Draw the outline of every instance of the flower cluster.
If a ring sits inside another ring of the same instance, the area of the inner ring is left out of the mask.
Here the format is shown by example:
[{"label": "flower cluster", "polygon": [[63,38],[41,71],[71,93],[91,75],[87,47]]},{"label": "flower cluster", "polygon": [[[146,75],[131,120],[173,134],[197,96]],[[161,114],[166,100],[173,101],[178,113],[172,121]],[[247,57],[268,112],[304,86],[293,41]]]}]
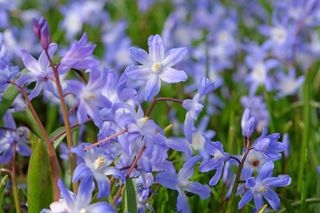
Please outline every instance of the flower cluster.
[{"label": "flower cluster", "polygon": [[[289,0],[285,3],[265,2],[273,9],[270,13],[261,3],[253,2],[244,9],[246,0],[239,0],[230,7],[219,1],[172,1],[172,12],[165,20],[162,34],[151,35],[144,40],[139,35],[131,40],[130,20],[115,20],[117,13],[108,13],[104,8],[115,10],[119,6],[100,1],[83,0],[80,4],[74,1],[58,8],[62,21],[58,24],[49,22],[43,17],[33,19],[40,14],[24,14],[25,21],[34,32],[34,38],[30,39],[29,44],[38,43],[37,49],[23,44],[23,40],[10,34],[9,20],[2,21],[16,6],[9,7],[9,3],[0,3],[0,28],[6,25],[6,32],[0,34],[0,105],[4,110],[0,109],[0,164],[4,165],[0,171],[8,171],[12,177],[13,190],[17,190],[16,175],[17,164],[23,160],[15,155],[30,156],[35,152],[28,147],[29,139],[40,138],[45,142],[50,162],[54,195],[51,204],[42,209],[43,213],[105,212],[128,211],[129,206],[136,208],[138,212],[157,211],[156,207],[164,205],[156,199],[176,200],[174,204],[177,212],[193,212],[197,202],[207,206],[212,211],[233,211],[254,206],[254,211],[258,211],[266,205],[273,210],[280,209],[281,203],[275,188],[289,186],[295,179],[286,167],[290,153],[288,132],[294,120],[297,130],[299,115],[288,121],[281,117],[288,112],[281,109],[293,99],[299,100],[298,90],[305,81],[303,70],[310,66],[320,54],[320,39],[314,28],[320,23],[318,0],[299,1]],[[137,7],[140,18],[164,2],[139,0]],[[57,32],[50,34],[49,23],[60,27]],[[146,49],[131,46],[144,41]],[[92,39],[96,31],[102,34],[97,40]],[[275,119],[279,119],[286,125],[276,124]],[[281,160],[285,162],[282,168],[276,163]],[[300,102],[296,102],[291,108],[300,107]],[[15,199],[16,206],[20,206],[19,197]],[[273,108],[277,103],[279,112],[275,112]],[[310,114],[306,105],[304,114]],[[256,34],[245,34],[250,30]],[[11,162],[11,171],[7,166]]]}]

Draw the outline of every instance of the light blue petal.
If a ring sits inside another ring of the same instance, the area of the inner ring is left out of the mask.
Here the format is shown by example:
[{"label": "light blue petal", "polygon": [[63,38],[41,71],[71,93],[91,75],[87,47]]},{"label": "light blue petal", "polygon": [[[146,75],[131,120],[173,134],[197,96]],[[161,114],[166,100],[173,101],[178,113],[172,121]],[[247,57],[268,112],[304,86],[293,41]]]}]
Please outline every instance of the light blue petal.
[{"label": "light blue petal", "polygon": [[184,71],[175,69],[170,67],[167,67],[163,69],[159,76],[162,81],[169,83],[176,83],[186,81],[188,77]]},{"label": "light blue petal", "polygon": [[131,47],[129,50],[131,55],[133,59],[141,64],[150,66],[152,65],[152,61],[148,54],[145,50],[139,48]]},{"label": "light blue petal", "polygon": [[187,48],[174,48],[167,51],[166,56],[162,62],[160,63],[164,66],[169,67],[173,66],[177,64],[186,56],[187,52]]},{"label": "light blue petal", "polygon": [[144,90],[144,99],[147,101],[149,101],[155,96],[159,93],[161,87],[161,83],[160,79],[158,75],[152,75],[152,77],[147,81],[146,82],[145,86],[143,92]]}]

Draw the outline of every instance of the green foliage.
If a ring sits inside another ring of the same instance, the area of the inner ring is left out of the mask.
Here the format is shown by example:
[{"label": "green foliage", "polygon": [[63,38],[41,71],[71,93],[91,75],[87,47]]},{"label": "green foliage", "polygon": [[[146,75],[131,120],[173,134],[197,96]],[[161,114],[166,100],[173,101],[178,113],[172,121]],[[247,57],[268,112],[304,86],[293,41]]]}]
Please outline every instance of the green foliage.
[{"label": "green foliage", "polygon": [[128,212],[131,213],[137,213],[138,211],[137,206],[136,191],[135,186],[131,178],[126,181],[125,189],[123,195],[124,200],[122,201],[123,203],[123,207],[122,209],[124,213]]},{"label": "green foliage", "polygon": [[53,200],[53,182],[49,157],[45,143],[39,139],[34,138],[33,136],[32,153],[29,164],[27,179],[27,187],[28,209],[29,213],[38,213],[41,209],[49,207]]}]

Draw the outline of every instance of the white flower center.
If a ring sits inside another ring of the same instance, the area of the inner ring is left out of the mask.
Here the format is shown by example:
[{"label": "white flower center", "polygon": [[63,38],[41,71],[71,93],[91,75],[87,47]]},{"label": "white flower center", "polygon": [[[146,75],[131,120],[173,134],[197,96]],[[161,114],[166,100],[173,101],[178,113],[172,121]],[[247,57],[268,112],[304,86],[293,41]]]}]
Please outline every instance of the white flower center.
[{"label": "white flower center", "polygon": [[256,183],[255,187],[254,185],[254,191],[258,193],[266,192],[267,190],[265,186],[259,183]]},{"label": "white flower center", "polygon": [[264,64],[260,62],[261,63],[257,63],[254,68],[252,72],[252,76],[254,80],[260,83],[263,83],[265,81],[266,77],[266,72],[267,72],[266,68]]},{"label": "white flower center", "polygon": [[192,148],[197,151],[203,150],[204,148],[205,143],[205,139],[200,132],[195,132],[192,136]]},{"label": "white flower center", "polygon": [[221,151],[217,150],[216,150],[213,155],[213,157],[216,161],[217,160],[224,157],[223,153]]},{"label": "white flower center", "polygon": [[94,165],[95,169],[97,169],[101,167],[105,162],[106,159],[104,158],[106,157],[100,156],[95,160]]},{"label": "white flower center", "polygon": [[89,101],[95,99],[96,97],[96,96],[93,92],[87,91],[85,91],[82,96],[84,97],[82,98],[86,101]]},{"label": "white flower center", "polygon": [[156,73],[160,71],[161,69],[161,64],[159,63],[153,63],[151,67],[153,73]]},{"label": "white flower center", "polygon": [[79,213],[87,213],[87,210],[84,208],[82,208]]},{"label": "white flower center", "polygon": [[138,128],[142,128],[147,121],[148,121],[149,117],[144,117],[139,119],[138,118],[137,125],[140,127]]},{"label": "white flower center", "polygon": [[287,33],[284,28],[280,27],[274,27],[271,31],[271,33],[273,40],[279,44],[283,44],[285,41],[287,37]]}]

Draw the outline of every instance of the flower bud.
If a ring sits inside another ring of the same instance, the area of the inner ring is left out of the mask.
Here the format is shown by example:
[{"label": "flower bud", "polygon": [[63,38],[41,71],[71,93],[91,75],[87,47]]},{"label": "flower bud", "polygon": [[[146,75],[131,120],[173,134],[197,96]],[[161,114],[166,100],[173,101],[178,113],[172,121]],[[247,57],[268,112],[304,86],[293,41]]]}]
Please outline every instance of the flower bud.
[{"label": "flower bud", "polygon": [[256,128],[256,121],[255,117],[252,116],[249,109],[245,109],[245,110],[242,117],[241,122],[242,133],[243,137],[250,139],[252,135]]},{"label": "flower bud", "polygon": [[50,33],[49,29],[48,24],[45,18],[41,17],[40,18],[39,20],[33,19],[32,22],[32,27],[34,32],[36,36],[40,41],[41,45],[43,48],[43,49],[47,50],[49,46],[50,42]]}]

